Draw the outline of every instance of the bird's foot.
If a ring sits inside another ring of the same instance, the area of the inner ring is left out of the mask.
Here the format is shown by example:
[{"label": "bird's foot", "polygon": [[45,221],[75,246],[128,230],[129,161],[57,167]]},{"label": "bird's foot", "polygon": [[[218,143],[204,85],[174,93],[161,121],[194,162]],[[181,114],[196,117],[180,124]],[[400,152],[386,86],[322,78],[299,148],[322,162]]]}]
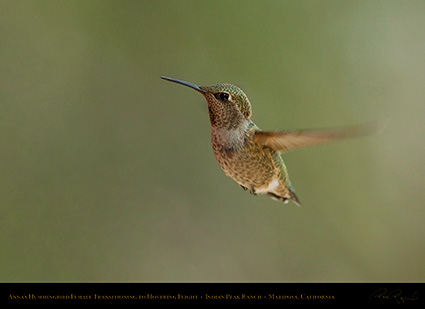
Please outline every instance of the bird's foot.
[{"label": "bird's foot", "polygon": [[249,190],[252,195],[257,196],[257,192],[256,194],[255,189],[251,188],[253,189],[248,189],[248,188],[242,185],[239,186],[245,191]]}]

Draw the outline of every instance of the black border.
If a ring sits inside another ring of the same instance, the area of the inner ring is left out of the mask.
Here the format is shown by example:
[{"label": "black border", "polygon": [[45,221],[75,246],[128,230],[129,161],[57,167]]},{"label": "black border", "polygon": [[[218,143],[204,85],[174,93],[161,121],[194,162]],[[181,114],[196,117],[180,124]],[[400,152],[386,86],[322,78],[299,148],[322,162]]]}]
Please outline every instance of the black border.
[{"label": "black border", "polygon": [[353,305],[374,304],[396,304],[425,305],[425,283],[1,283],[2,301],[10,305],[17,304],[111,304],[225,304],[284,304],[292,305],[303,304],[349,304]]}]

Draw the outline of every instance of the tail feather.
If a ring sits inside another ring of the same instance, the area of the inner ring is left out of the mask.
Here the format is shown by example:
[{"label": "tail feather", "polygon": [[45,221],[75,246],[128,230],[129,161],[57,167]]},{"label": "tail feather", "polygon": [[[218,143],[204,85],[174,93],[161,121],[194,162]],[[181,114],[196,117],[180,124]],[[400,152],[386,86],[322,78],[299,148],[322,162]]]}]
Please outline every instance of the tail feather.
[{"label": "tail feather", "polygon": [[301,207],[301,203],[295,193],[293,192],[290,193],[290,197],[288,198],[289,197],[280,196],[276,194],[271,192],[267,192],[267,196],[268,195],[273,199],[277,201],[280,201],[286,204],[290,200],[299,207]]}]

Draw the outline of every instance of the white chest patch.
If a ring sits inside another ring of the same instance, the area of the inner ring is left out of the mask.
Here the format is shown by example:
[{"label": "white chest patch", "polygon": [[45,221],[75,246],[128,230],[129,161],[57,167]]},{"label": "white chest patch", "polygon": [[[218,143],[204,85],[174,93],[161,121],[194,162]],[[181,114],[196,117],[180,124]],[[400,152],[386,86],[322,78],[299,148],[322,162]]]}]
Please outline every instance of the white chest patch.
[{"label": "white chest patch", "polygon": [[272,191],[278,188],[280,184],[278,179],[277,178],[273,178],[271,182],[269,184],[267,188],[267,191]]},{"label": "white chest patch", "polygon": [[263,193],[272,192],[279,187],[280,183],[278,179],[277,178],[273,178],[270,183],[269,183],[267,187],[262,187],[264,188],[258,189],[257,188],[256,193]]}]

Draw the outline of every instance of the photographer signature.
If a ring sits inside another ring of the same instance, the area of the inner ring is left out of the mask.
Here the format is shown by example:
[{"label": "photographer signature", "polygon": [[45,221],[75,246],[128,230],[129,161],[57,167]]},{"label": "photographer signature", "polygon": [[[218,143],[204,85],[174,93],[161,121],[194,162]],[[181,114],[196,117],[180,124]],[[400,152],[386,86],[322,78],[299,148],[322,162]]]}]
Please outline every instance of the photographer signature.
[{"label": "photographer signature", "polygon": [[413,292],[410,296],[406,296],[402,293],[405,293],[400,289],[388,290],[385,288],[381,288],[372,293],[369,299],[370,301],[371,302],[378,301],[383,304],[383,303],[390,302],[395,302],[399,304],[402,304],[406,302],[411,301],[418,300],[419,298],[419,292]]}]

